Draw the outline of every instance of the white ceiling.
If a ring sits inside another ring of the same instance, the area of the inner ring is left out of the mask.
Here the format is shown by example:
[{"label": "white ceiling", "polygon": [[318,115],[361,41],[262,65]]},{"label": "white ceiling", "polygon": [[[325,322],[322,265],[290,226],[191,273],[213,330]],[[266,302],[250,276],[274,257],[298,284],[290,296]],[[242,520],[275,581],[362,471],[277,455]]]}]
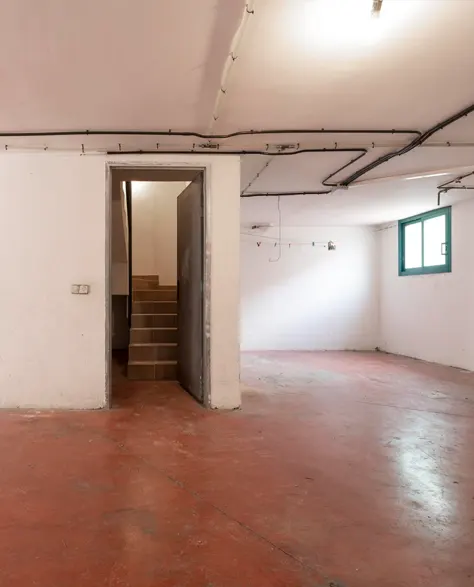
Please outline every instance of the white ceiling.
[{"label": "white ceiling", "polygon": [[[474,102],[474,77],[471,73],[474,53],[474,0],[384,0],[380,18],[370,18],[370,0],[247,0],[254,13],[244,13],[246,0],[3,0],[0,4],[0,76],[3,84],[0,99],[0,131],[27,131],[97,129],[122,130],[188,130],[221,133],[252,129],[399,129],[423,131]],[[289,222],[339,224],[385,222],[435,205],[439,177],[415,182],[395,181],[369,184],[325,196],[283,197]],[[252,182],[248,192],[319,190],[324,177],[350,160],[356,153],[338,152],[274,157],[262,172],[268,156],[243,157],[242,190]],[[474,113],[430,138],[428,144],[372,170],[362,180],[474,166]],[[222,148],[265,149],[267,144],[294,142],[305,148],[368,148],[367,156],[335,177],[340,181],[364,164],[409,143],[413,135],[344,134],[312,135],[295,133],[291,136],[265,135],[221,141]],[[0,138],[8,147],[57,148],[99,150],[150,149],[189,148],[200,139],[140,137],[132,136],[104,137]],[[276,198],[243,199],[243,219],[274,214]],[[222,83],[225,91],[218,103],[218,120],[211,122]],[[473,192],[449,192],[449,202]],[[225,68],[231,48],[237,57],[229,69]]]},{"label": "white ceiling", "polygon": [[0,36],[2,43],[0,66],[2,85],[0,127],[5,130],[40,130],[98,128],[121,129],[179,129],[200,127],[210,119],[216,92],[229,46],[244,5],[243,0],[221,1],[207,0],[3,0],[0,4]]},{"label": "white ceiling", "polygon": [[[474,3],[470,0],[384,0],[380,19],[370,20],[371,0],[256,0],[256,16],[249,21],[228,90],[229,99],[224,101],[221,127],[255,128],[280,126],[342,128],[426,128],[469,104],[474,97],[474,78],[471,74],[474,42]],[[372,43],[366,43],[373,28],[380,33]]]}]

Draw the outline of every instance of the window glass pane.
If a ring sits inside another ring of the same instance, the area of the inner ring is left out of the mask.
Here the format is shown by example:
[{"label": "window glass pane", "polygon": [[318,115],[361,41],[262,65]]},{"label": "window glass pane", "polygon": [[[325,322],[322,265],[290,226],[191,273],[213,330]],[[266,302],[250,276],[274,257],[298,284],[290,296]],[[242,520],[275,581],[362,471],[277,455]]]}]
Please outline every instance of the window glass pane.
[{"label": "window glass pane", "polygon": [[417,268],[422,266],[422,221],[410,224],[404,226],[404,243],[405,247],[404,256],[404,269],[410,269]]},{"label": "window glass pane", "polygon": [[427,267],[442,265],[446,263],[446,249],[446,220],[445,214],[425,220],[423,229],[424,231],[424,266]]}]

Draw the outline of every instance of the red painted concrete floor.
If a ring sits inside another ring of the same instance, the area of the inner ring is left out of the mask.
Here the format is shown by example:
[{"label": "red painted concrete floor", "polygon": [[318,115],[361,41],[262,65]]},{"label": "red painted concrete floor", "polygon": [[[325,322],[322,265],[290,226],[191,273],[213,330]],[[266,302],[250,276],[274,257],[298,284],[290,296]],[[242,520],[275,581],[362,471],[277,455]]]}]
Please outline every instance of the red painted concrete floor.
[{"label": "red painted concrete floor", "polygon": [[101,587],[337,587],[465,587],[474,585],[474,374],[375,353],[271,353],[243,355],[244,410],[221,414],[204,410],[174,384],[127,382],[117,371],[114,391],[116,409],[109,411],[57,413],[0,412],[1,465],[0,506],[0,586],[13,587]]}]

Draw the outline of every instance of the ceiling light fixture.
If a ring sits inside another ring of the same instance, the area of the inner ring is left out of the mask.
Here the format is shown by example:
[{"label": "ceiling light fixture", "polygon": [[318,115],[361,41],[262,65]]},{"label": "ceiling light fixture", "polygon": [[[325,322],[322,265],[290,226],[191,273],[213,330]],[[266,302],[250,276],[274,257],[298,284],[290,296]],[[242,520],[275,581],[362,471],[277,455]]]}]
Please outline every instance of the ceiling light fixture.
[{"label": "ceiling light fixture", "polygon": [[297,42],[303,45],[307,51],[328,48],[332,53],[336,51],[350,58],[357,58],[359,51],[364,51],[381,42],[390,43],[401,35],[404,36],[410,34],[409,27],[415,27],[416,13],[422,10],[424,2],[405,0],[303,0],[303,10],[293,12],[293,25],[289,25],[288,21],[282,22],[282,27],[293,29],[297,38]]},{"label": "ceiling light fixture", "polygon": [[332,48],[336,47],[341,50],[354,47],[371,45],[378,40],[378,25],[382,22],[370,15],[378,15],[381,7],[381,0],[306,0],[304,14],[301,24],[304,30],[306,42],[309,46],[322,44]]},{"label": "ceiling light fixture", "polygon": [[437,177],[444,176],[453,174],[451,173],[453,172],[441,172],[437,173],[430,173],[422,175],[407,177],[404,179],[407,181]]},{"label": "ceiling light fixture", "polygon": [[382,8],[383,0],[373,0],[372,7],[372,16],[378,17],[380,14]]}]

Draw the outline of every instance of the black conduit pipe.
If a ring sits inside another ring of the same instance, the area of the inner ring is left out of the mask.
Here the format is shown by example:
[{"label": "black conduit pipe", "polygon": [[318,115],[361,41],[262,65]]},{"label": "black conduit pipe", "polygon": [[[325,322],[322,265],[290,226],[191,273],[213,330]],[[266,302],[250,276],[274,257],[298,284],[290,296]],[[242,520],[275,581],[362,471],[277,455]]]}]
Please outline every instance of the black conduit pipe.
[{"label": "black conduit pipe", "polygon": [[323,129],[284,129],[250,130],[238,131],[227,134],[204,134],[192,131],[175,131],[171,130],[165,131],[121,130],[85,130],[63,131],[38,131],[0,132],[0,137],[41,137],[64,136],[149,136],[194,137],[206,140],[223,140],[243,136],[251,136],[297,134],[369,134],[373,135],[380,134],[413,134],[421,136],[422,132],[415,130],[385,129]]},{"label": "black conduit pipe", "polygon": [[[279,151],[275,152],[256,150],[232,150],[212,152],[213,154],[228,155],[246,155],[281,156],[291,156],[305,153],[344,152],[354,152],[358,153],[357,157],[353,158],[349,163],[345,164],[331,175],[336,174],[367,154],[368,150],[364,148],[310,148],[306,149],[299,149],[291,151]],[[331,193],[333,189],[320,191],[288,192],[251,192],[247,194],[241,193],[242,198],[265,196],[283,196],[306,195],[323,195]],[[144,155],[151,154],[208,154],[207,152],[199,151],[180,150],[164,151],[116,151],[108,152],[109,155],[125,155],[140,154]]]},{"label": "black conduit pipe", "polygon": [[[417,147],[423,144],[436,133],[440,131],[464,117],[470,115],[474,110],[474,103],[466,108],[435,125],[426,131],[422,133],[415,131],[417,137],[410,143],[406,146],[396,151],[384,155],[347,177],[342,181],[338,183],[328,183],[330,179],[354,162],[353,161],[331,174],[323,180],[322,184],[332,188],[343,187],[348,187],[355,181],[372,170],[398,156],[405,155]],[[260,195],[300,195],[301,192],[285,193],[279,193],[275,192],[266,194],[253,192],[245,197],[257,197]],[[315,192],[315,195],[329,193],[331,190],[324,192]],[[362,153],[354,160],[356,161],[364,155]],[[311,192],[305,192],[306,195]]]},{"label": "black conduit pipe", "polygon": [[[27,132],[0,132],[0,137],[38,137],[91,135],[116,136],[125,135],[148,136],[191,136],[207,140],[220,139],[222,140],[239,136],[285,134],[417,134],[416,138],[406,146],[396,151],[384,155],[352,174],[341,182],[333,184],[328,183],[330,179],[366,154],[368,149],[304,149],[296,151],[274,153],[266,151],[213,151],[214,154],[231,154],[288,155],[306,152],[342,152],[359,151],[359,156],[355,159],[328,176],[322,181],[333,188],[347,187],[362,176],[379,166],[395,157],[406,154],[424,143],[434,134],[473,112],[474,103],[459,112],[446,119],[424,132],[409,130],[360,129],[356,130],[328,129],[319,129],[240,131],[223,135],[210,135],[188,131],[156,131],[102,130]],[[108,152],[113,155],[128,154],[188,154],[207,153],[203,151],[142,151],[128,151]],[[267,195],[298,195],[302,192],[284,192],[278,193],[274,192]],[[307,194],[330,194],[332,190],[303,193]],[[244,197],[254,197],[267,194],[254,192]]]},{"label": "black conduit pipe", "polygon": [[247,194],[242,193],[240,197],[243,198],[261,197],[274,196],[283,196],[281,197],[290,196],[317,195],[326,195],[332,193],[332,190],[324,190],[322,191],[303,191],[281,192],[251,192]]},{"label": "black conduit pipe", "polygon": [[342,171],[356,162],[367,154],[367,149],[366,152],[359,155],[353,159],[348,163],[342,167],[338,169],[321,181],[322,185],[333,188],[338,187],[339,187],[339,183],[329,183],[329,180],[340,173]]},{"label": "black conduit pipe", "polygon": [[[342,181],[334,183],[329,183],[329,180],[340,173],[344,169],[348,167],[363,157],[367,153],[362,153],[354,159],[325,178],[322,182],[324,186],[333,188],[346,188],[362,176],[395,157],[405,155],[417,147],[423,144],[436,133],[470,114],[474,111],[474,103],[459,112],[440,122],[423,133],[417,132],[417,137],[410,143],[406,146],[398,150],[382,156],[354,173]],[[279,193],[275,192],[271,193],[257,193],[255,192],[245,197],[253,197],[269,195],[304,195],[308,194],[321,195],[327,194],[333,192],[331,190],[320,192],[305,192]],[[440,194],[449,190],[443,189],[438,194],[438,206],[440,201]],[[470,187],[458,187],[458,189],[474,189]]]},{"label": "black conduit pipe", "polygon": [[[398,129],[322,129],[283,129],[247,130],[224,134],[205,134],[192,131],[175,131],[171,129],[167,131],[117,130],[86,130],[64,131],[36,131],[0,132],[0,137],[6,138],[31,137],[79,136],[157,136],[194,137],[210,141],[218,139],[223,140],[243,136],[285,135],[306,134],[367,134],[371,135],[390,134],[414,134],[419,137],[422,133],[416,130]],[[320,152],[359,152],[357,156],[328,176],[324,181],[327,181],[357,161],[368,153],[368,149],[356,148],[337,148],[337,143],[335,149],[301,149],[293,151],[281,151],[274,153],[266,151],[243,150],[229,151],[211,151],[215,154],[264,155],[273,156]],[[332,193],[333,189],[320,191],[290,192],[277,192],[241,194],[241,197],[257,197],[261,195],[283,196],[298,195],[320,195]],[[207,153],[204,151],[187,150],[183,151],[161,151],[157,149],[157,151],[112,151],[107,154],[176,154]],[[328,187],[336,187],[336,184],[328,185]]]},{"label": "black conduit pipe", "polygon": [[[457,185],[455,184],[460,184],[462,180],[466,178],[474,175],[474,171],[473,171],[466,174],[459,176],[454,179],[448,181],[438,186],[438,198],[437,203],[439,207],[440,203],[442,193],[447,193],[452,190],[474,190],[474,186]],[[455,185],[450,185],[454,183]]]},{"label": "black conduit pipe", "polygon": [[395,157],[404,155],[426,142],[431,136],[462,118],[468,115],[474,111],[474,104],[471,105],[462,110],[432,127],[420,135],[405,147],[394,152],[385,155],[377,159],[366,166],[360,169],[348,177],[338,184],[338,187],[346,187],[370,171]]},{"label": "black conduit pipe", "polygon": [[[250,130],[238,131],[226,134],[205,134],[192,131],[153,131],[131,130],[86,130],[64,131],[42,131],[30,132],[26,131],[10,132],[0,132],[0,137],[6,138],[31,137],[80,136],[156,136],[194,137],[206,140],[224,140],[241,136],[287,135],[304,134],[366,134],[370,135],[391,134],[413,134],[421,137],[421,132],[416,130],[408,129],[322,129],[280,129]],[[264,155],[286,155],[313,152],[359,152],[359,155],[327,177],[323,182],[327,181],[354,163],[367,154],[367,149],[336,148],[334,149],[317,149],[270,153],[266,151],[250,151],[244,150],[220,152],[216,150],[213,154],[232,154],[243,155],[247,154]],[[158,151],[126,151],[110,152],[107,154],[189,154],[197,151]],[[319,195],[331,193],[332,189],[322,191],[308,191],[302,193],[305,195]],[[275,192],[264,195],[300,195],[300,192],[293,192],[285,193]],[[252,193],[247,195],[242,193],[242,197],[256,197],[264,194]],[[336,187],[338,184],[333,184],[327,187]]]},{"label": "black conduit pipe", "polygon": [[[467,116],[474,111],[474,104],[471,105],[434,126],[423,133],[416,133],[418,136],[408,145],[394,152],[382,156],[366,166],[360,169],[341,182],[331,183],[329,181],[343,170],[364,157],[366,153],[362,153],[351,161],[328,176],[322,181],[322,185],[333,188],[349,187],[355,181],[370,171],[395,157],[403,155],[408,153],[417,147],[423,144],[432,136],[436,133],[464,117]],[[310,194],[319,195],[324,195],[329,193],[333,190],[318,192],[293,192],[284,194],[280,194],[276,192],[271,193],[251,194],[256,196],[261,195],[306,195]],[[445,193],[451,189],[474,189],[474,187],[460,186],[443,189],[445,185],[441,185],[438,194],[438,205],[440,205],[440,197],[441,193]],[[473,172],[452,181],[458,181],[474,174]],[[447,182],[448,184],[453,182]]]},{"label": "black conduit pipe", "polygon": [[463,189],[467,187],[472,187],[470,186],[463,186],[449,185],[459,183],[464,179],[466,178],[474,175],[474,171],[473,171],[466,174],[461,175],[438,186],[438,189],[442,191],[444,190],[448,191],[454,189]]}]

